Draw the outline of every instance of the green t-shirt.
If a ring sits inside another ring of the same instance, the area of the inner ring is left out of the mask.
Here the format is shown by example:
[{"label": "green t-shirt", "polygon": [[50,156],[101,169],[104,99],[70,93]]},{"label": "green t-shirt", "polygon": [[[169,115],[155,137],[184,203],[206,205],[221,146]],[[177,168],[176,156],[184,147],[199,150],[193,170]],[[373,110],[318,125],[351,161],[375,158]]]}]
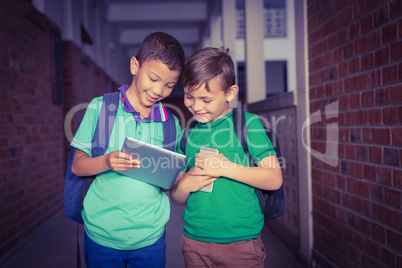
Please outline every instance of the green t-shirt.
[{"label": "green t-shirt", "polygon": [[[198,191],[190,194],[183,217],[184,225],[184,234],[190,238],[201,241],[219,243],[228,243],[253,239],[258,237],[262,229],[264,221],[259,202],[254,187],[220,176],[214,183],[212,193]],[[228,160],[249,167],[249,161],[238,138],[234,132],[232,111],[216,121],[204,124],[198,123],[190,133],[185,150],[188,158],[187,164],[189,169],[194,168],[196,154],[202,146],[218,149]],[[248,145],[251,156],[257,163],[266,157],[276,153],[257,115],[246,113],[246,120],[248,127],[247,135]],[[183,152],[178,148],[179,153]]]},{"label": "green t-shirt", "polygon": [[[84,201],[82,215],[86,232],[93,241],[103,246],[121,250],[132,250],[154,244],[162,235],[166,224],[170,216],[170,205],[167,195],[159,187],[116,173],[112,169],[97,175],[90,187]],[[132,113],[125,111],[120,97],[120,101],[115,121],[106,153],[121,149],[126,136],[131,137],[161,147],[164,138],[162,122],[150,121],[136,122]],[[83,119],[71,145],[85,152],[91,157],[91,143],[98,119],[103,97],[99,97],[92,100],[87,109]],[[176,132],[179,136],[181,131],[177,118],[175,118]]]}]

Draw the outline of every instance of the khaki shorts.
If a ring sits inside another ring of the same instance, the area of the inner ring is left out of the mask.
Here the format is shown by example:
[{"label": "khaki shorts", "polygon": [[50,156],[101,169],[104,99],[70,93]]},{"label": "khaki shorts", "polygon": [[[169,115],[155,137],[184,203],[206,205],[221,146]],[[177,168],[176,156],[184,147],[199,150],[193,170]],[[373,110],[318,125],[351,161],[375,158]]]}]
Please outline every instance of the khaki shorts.
[{"label": "khaki shorts", "polygon": [[183,234],[181,241],[181,248],[185,263],[185,268],[208,267],[219,267],[236,268],[234,267],[245,268],[249,267],[251,268],[264,267],[264,261],[266,256],[265,252],[265,248],[260,236],[256,239],[249,240],[230,243],[213,243],[198,241],[187,237]]}]

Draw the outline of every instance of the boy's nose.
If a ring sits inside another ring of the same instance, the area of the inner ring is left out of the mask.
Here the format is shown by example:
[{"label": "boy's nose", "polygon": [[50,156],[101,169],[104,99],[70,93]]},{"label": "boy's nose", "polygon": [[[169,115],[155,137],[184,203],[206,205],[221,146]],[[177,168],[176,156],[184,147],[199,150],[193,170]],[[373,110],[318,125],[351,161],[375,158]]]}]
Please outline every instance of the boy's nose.
[{"label": "boy's nose", "polygon": [[193,110],[196,111],[200,111],[202,108],[201,102],[199,100],[195,100],[192,106]]},{"label": "boy's nose", "polygon": [[154,94],[159,97],[160,96],[162,95],[163,91],[163,86],[157,86],[159,85],[155,86],[152,88],[153,95]]}]

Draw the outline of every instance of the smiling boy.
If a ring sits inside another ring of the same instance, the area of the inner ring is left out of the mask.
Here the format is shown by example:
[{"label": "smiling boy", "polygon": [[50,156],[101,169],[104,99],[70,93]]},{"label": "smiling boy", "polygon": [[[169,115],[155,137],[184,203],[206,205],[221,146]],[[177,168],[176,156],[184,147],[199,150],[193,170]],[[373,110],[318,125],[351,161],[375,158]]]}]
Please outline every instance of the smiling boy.
[{"label": "smiling boy", "polygon": [[[186,267],[264,267],[265,251],[260,235],[264,222],[263,216],[255,188],[270,190],[277,190],[282,185],[282,176],[278,161],[271,143],[258,117],[250,113],[246,113],[248,147],[252,158],[257,163],[258,167],[250,167],[248,159],[239,140],[236,135],[233,126],[232,110],[229,104],[237,95],[238,87],[235,83],[234,64],[228,52],[217,48],[205,48],[198,51],[191,56],[183,71],[182,78],[184,89],[184,104],[193,115],[197,123],[188,136],[185,152],[188,158],[189,171],[180,174],[171,192],[171,199],[177,204],[187,206],[183,215],[184,225],[184,232],[181,245]],[[201,146],[219,150],[219,155],[199,153]],[[211,193],[198,190],[211,182],[215,182]]]},{"label": "smiling boy", "polygon": [[[168,197],[160,188],[152,185],[120,174],[116,172],[140,167],[140,162],[120,152],[126,136],[161,147],[164,138],[163,127],[163,122],[168,120],[165,107],[159,101],[170,95],[179,77],[184,66],[184,52],[178,41],[170,35],[161,32],[157,32],[146,36],[136,56],[131,58],[130,68],[133,78],[131,85],[125,85],[119,88],[119,103],[113,128],[110,138],[109,147],[104,155],[97,157],[91,157],[91,149],[84,144],[91,144],[103,99],[99,97],[92,100],[87,109],[81,124],[71,144],[76,149],[72,166],[72,172],[78,176],[85,176],[96,175],[96,179],[91,185],[84,199],[82,215],[85,229],[84,244],[84,254],[87,267],[165,267],[166,252],[165,233],[165,225],[170,215],[170,209]],[[177,118],[173,117],[176,127],[176,133],[180,133],[180,127]]]}]

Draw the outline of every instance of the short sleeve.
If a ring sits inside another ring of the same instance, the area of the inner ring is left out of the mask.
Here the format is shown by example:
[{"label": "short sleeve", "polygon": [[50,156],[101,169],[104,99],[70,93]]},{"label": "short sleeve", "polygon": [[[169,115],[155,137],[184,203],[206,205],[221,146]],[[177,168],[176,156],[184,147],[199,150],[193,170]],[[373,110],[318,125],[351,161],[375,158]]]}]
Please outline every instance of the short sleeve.
[{"label": "short sleeve", "polygon": [[257,115],[246,113],[247,135],[247,139],[248,147],[250,154],[252,158],[256,164],[266,157],[270,155],[276,154],[273,146],[271,142],[266,133],[265,129]]},{"label": "short sleeve", "polygon": [[[184,156],[184,152],[181,150],[180,146],[181,140],[184,134],[185,129],[181,131],[180,130],[176,145],[176,152],[180,154],[183,154]],[[188,160],[187,158],[186,163],[181,170],[181,172],[187,172],[188,170],[188,164],[189,158]]]},{"label": "short sleeve", "polygon": [[103,101],[103,97],[97,97],[90,102],[86,109],[84,116],[74,137],[70,145],[76,148],[85,152],[90,156],[92,156],[91,150],[92,148],[92,141],[95,130]]}]

